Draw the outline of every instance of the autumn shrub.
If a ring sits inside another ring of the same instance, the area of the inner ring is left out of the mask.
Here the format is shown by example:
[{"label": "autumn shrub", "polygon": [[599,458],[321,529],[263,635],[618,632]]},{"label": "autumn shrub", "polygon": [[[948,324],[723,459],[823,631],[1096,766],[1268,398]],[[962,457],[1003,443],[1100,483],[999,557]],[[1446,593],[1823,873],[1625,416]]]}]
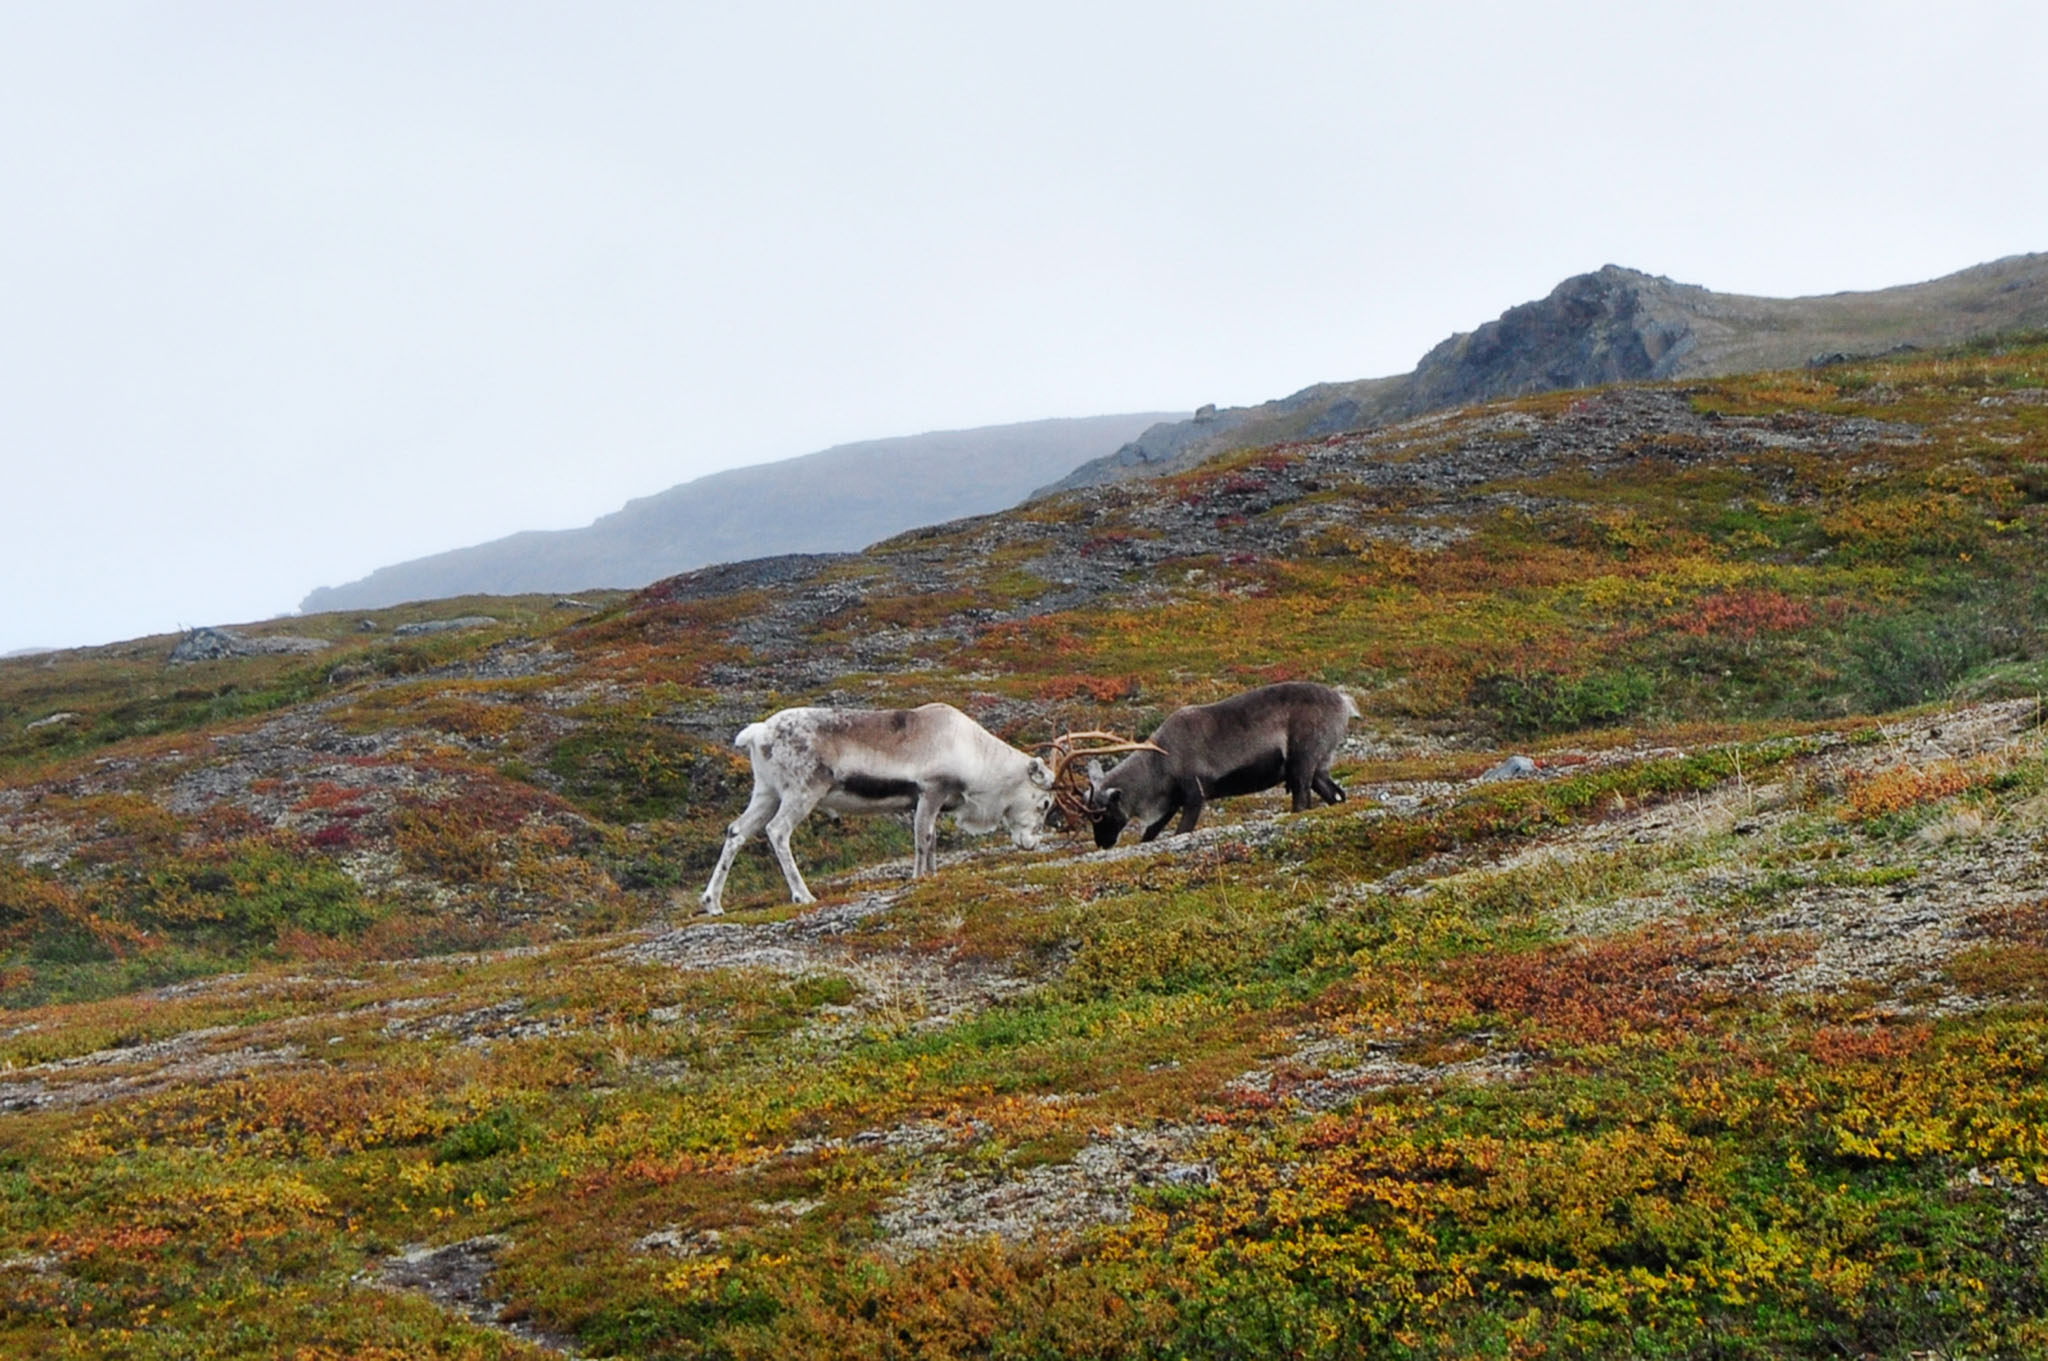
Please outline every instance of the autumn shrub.
[{"label": "autumn shrub", "polygon": [[2048,946],[2048,897],[2020,903],[2001,902],[1972,912],[1966,920],[1970,933],[1995,940]]},{"label": "autumn shrub", "polygon": [[[1200,1196],[1154,1196],[1107,1243],[1108,1260],[1163,1264],[1177,1309],[1171,1355],[1409,1356],[1534,1355],[1782,1356],[1891,1354],[1939,1345],[1961,1352],[2029,1354],[2043,1292],[2036,1264],[2007,1239],[2004,1186],[2024,1186],[2039,1162],[2038,1027],[1949,1034],[1825,1031],[1807,1049],[1773,1026],[1757,1039],[1684,1040],[1590,1072],[1555,1071],[1516,1088],[1375,1093],[1350,1110],[1283,1124],[1249,1123],[1207,1145],[1216,1176]],[[1673,1063],[1698,1074],[1679,1102],[1666,1084]],[[1963,1180],[1952,1169],[1967,1159],[1982,1169]]]},{"label": "autumn shrub", "polygon": [[296,806],[299,811],[317,811],[336,816],[359,816],[365,809],[360,802],[368,792],[365,788],[340,784],[329,780],[320,780],[312,784],[302,796]]},{"label": "autumn shrub", "polygon": [[393,818],[394,838],[401,862],[409,871],[429,875],[455,885],[489,884],[503,877],[500,832],[486,815],[459,802],[431,803],[420,802],[401,808]]},{"label": "autumn shrub", "polygon": [[486,742],[497,741],[517,730],[526,717],[517,705],[502,702],[486,703],[464,699],[433,705],[421,718],[428,727],[472,740]]},{"label": "autumn shrub", "polygon": [[1067,700],[1085,697],[1097,703],[1109,703],[1130,698],[1136,695],[1141,688],[1138,676],[1103,676],[1083,674],[1071,674],[1051,677],[1040,683],[1037,690],[1038,698],[1052,700]]},{"label": "autumn shrub", "polygon": [[[1066,972],[1066,985],[1086,995],[1110,996],[1132,991],[1173,992],[1242,976],[1245,966],[1266,953],[1261,924],[1239,913],[1208,910],[1174,911],[1162,903],[1144,917],[1097,922]],[[1170,922],[1157,919],[1170,914]]]},{"label": "autumn shrub", "polygon": [[1456,965],[1449,974],[1477,1010],[1525,1022],[1533,1041],[1567,1045],[1606,1042],[1627,1034],[1694,1029],[1706,1024],[1709,1012],[1729,1001],[1729,989],[1709,982],[1713,970],[1731,962],[1740,952],[1732,942],[1719,936],[1660,929],[1595,942],[1549,946],[1517,954],[1491,954]]},{"label": "autumn shrub", "polygon": [[352,849],[358,844],[358,835],[348,821],[334,821],[318,829],[308,836],[307,843],[313,849],[328,853]]},{"label": "autumn shrub", "polygon": [[764,1324],[720,1339],[740,1361],[782,1361],[791,1356],[862,1358],[916,1357],[921,1361],[969,1361],[974,1358],[1055,1358],[1094,1361],[1158,1354],[1172,1334],[1174,1311],[1169,1274],[1148,1263],[1080,1263],[1051,1248],[1019,1250],[984,1241],[961,1244],[941,1253],[899,1262],[834,1253],[831,1270],[815,1278],[753,1264],[739,1264],[780,1306]]},{"label": "autumn shrub", "polygon": [[1902,561],[1923,557],[1951,561],[1982,546],[1983,534],[1982,519],[1967,497],[1918,490],[1907,494],[1881,494],[1850,501],[1822,517],[1821,527],[1839,551],[1853,560]]},{"label": "autumn shrub", "polygon": [[1844,816],[1852,820],[1867,820],[1899,813],[1960,793],[1978,783],[1982,776],[1951,760],[1922,765],[1902,764],[1871,771],[1850,772],[1844,800]]},{"label": "autumn shrub", "polygon": [[1946,966],[1947,979],[1963,992],[1974,996],[2048,1000],[2048,945],[2026,942],[2008,942],[1970,947],[1951,957]]},{"label": "autumn shrub", "polygon": [[77,854],[88,865],[143,865],[176,851],[186,829],[184,821],[145,796],[124,793],[91,796],[75,800],[51,800],[45,805],[49,813],[88,834]]},{"label": "autumn shrub", "polygon": [[1765,589],[1718,592],[1708,596],[1678,619],[1679,630],[1697,637],[1731,638],[1747,644],[1764,635],[1796,631],[1813,623],[1816,615],[1809,604],[1777,591]]},{"label": "autumn shrub", "polygon": [[[26,867],[0,856],[0,951],[20,952],[44,964],[73,964],[114,959],[143,945],[141,933],[107,901],[100,886],[69,883],[45,871]],[[24,992],[31,979],[23,979],[20,990]]]}]

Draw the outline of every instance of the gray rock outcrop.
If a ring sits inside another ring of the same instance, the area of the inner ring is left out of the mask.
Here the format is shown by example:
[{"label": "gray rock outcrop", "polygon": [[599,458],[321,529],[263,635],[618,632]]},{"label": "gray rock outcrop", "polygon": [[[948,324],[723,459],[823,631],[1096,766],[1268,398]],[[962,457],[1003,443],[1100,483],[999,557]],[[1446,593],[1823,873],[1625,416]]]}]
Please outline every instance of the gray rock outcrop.
[{"label": "gray rock outcrop", "polygon": [[1363,430],[1473,403],[1543,391],[1801,366],[1951,344],[2005,331],[2048,327],[2048,253],[2009,257],[1924,283],[1870,292],[1783,299],[1720,293],[1614,265],[1567,279],[1544,298],[1517,306],[1470,332],[1453,335],[1426,353],[1411,373],[1386,378],[1317,385],[1275,401],[1151,429],[1111,454],[1081,466],[1033,496],[1180,470],[1226,451]]},{"label": "gray rock outcrop", "polygon": [[253,655],[304,654],[325,650],[331,645],[328,640],[288,635],[246,635],[224,628],[202,626],[188,631],[173,648],[168,658],[169,662],[181,664]]},{"label": "gray rock outcrop", "polygon": [[449,619],[422,621],[399,625],[393,631],[394,636],[407,637],[453,631],[459,631],[489,626],[499,622],[494,616],[468,615]]}]

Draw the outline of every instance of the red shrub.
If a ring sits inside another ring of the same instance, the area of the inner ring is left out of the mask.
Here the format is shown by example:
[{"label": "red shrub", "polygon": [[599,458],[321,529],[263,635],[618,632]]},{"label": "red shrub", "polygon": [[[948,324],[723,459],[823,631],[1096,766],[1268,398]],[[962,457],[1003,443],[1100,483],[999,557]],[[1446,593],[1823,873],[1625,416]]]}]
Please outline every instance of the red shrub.
[{"label": "red shrub", "polygon": [[1761,589],[1721,592],[1701,600],[1693,611],[1677,624],[1681,631],[1699,637],[1729,637],[1751,642],[1762,634],[1790,632],[1806,627],[1814,621],[1813,609],[1804,602],[1772,590]]},{"label": "red shrub", "polygon": [[302,811],[330,810],[338,812],[338,806],[349,804],[364,794],[365,790],[324,780],[316,783],[297,804],[297,808]]},{"label": "red shrub", "polygon": [[1931,1037],[1931,1027],[1924,1026],[1857,1028],[1834,1026],[1824,1027],[1815,1033],[1810,1042],[1810,1053],[1820,1066],[1831,1069],[1855,1063],[1892,1064],[1909,1057],[1922,1048]]},{"label": "red shrub", "polygon": [[1139,682],[1135,676],[1113,677],[1101,677],[1079,674],[1070,674],[1050,678],[1041,684],[1037,693],[1039,698],[1051,700],[1068,700],[1085,696],[1099,703],[1108,703],[1134,696],[1138,692]]},{"label": "red shrub", "polygon": [[323,851],[335,851],[353,848],[357,843],[357,837],[353,828],[345,822],[336,822],[324,826],[308,838],[308,846]]},{"label": "red shrub", "polygon": [[1472,1005],[1479,1011],[1529,1019],[1535,1037],[1569,1044],[1608,1041],[1625,1033],[1698,1027],[1725,992],[1704,978],[1706,971],[1732,962],[1742,952],[1727,937],[1657,930],[1630,936],[1570,946],[1556,945],[1517,955],[1487,956],[1464,961],[1452,971]]}]

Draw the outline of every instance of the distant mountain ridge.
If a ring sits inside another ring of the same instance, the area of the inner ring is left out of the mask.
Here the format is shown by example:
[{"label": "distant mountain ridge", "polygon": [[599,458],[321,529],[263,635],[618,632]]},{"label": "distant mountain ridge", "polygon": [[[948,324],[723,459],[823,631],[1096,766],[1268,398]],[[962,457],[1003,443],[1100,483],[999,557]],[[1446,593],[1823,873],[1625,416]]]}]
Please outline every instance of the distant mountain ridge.
[{"label": "distant mountain ridge", "polygon": [[1043,421],[855,443],[788,460],[714,474],[638,500],[582,529],[528,532],[379,569],[360,581],[311,591],[300,607],[307,612],[359,608],[470,594],[510,594],[637,586],[709,564],[797,553],[851,551],[908,529],[995,511],[1057,491],[1178,471],[1230,450],[1358,431],[1487,400],[1539,391],[1793,367],[1821,358],[1953,345],[1982,335],[2048,326],[2048,253],[2011,256],[1923,283],[1872,291],[1786,299],[1727,294],[1614,265],[1564,280],[1550,293],[1432,347],[1408,374],[1315,385],[1268,403],[1181,416],[1127,415]]},{"label": "distant mountain ridge", "polygon": [[1784,299],[1720,293],[1615,265],[1567,279],[1545,298],[1515,306],[1472,332],[1455,334],[1426,353],[1410,374],[1313,386],[1273,402],[1219,411],[1206,408],[1192,420],[1157,425],[1113,453],[1035,491],[1033,495],[1176,471],[1228,450],[1360,430],[1486,400],[1538,391],[1795,367],[1821,357],[1869,354],[1903,346],[1934,348],[2001,331],[2048,327],[2048,253],[2011,256],[1923,283],[1881,290]]},{"label": "distant mountain ridge", "polygon": [[854,550],[910,528],[1008,508],[1040,484],[1119,445],[1174,414],[1154,412],[1038,421],[858,442],[799,457],[716,473],[637,500],[581,529],[526,532],[377,569],[356,582],[313,590],[300,605],[304,612],[370,608],[461,595],[563,592],[602,587],[636,587],[711,563],[794,553]]}]

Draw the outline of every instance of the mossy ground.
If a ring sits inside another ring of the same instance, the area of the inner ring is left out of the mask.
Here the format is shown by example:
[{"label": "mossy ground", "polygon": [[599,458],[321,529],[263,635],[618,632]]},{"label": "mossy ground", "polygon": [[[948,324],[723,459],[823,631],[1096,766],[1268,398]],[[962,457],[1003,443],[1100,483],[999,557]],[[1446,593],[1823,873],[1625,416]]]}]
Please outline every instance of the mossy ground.
[{"label": "mossy ground", "polygon": [[[1730,452],[1649,446],[1596,474],[1566,466],[1459,490],[1461,535],[1419,547],[1370,533],[1429,498],[1371,509],[1341,483],[1311,493],[1355,522],[1308,552],[1134,567],[1137,598],[1006,618],[1059,575],[1033,551],[958,565],[957,594],[862,602],[863,627],[941,630],[931,671],[872,677],[906,698],[951,698],[1032,740],[1059,718],[1138,729],[1177,703],[1292,674],[1349,684],[1367,711],[1344,805],[1276,819],[1273,799],[1232,801],[1197,839],[1133,854],[976,852],[909,886],[853,873],[908,849],[896,823],[813,821],[796,848],[838,927],[807,933],[764,853],[743,856],[722,923],[683,920],[747,783],[718,676],[746,663],[765,596],[632,603],[572,624],[534,613],[487,637],[436,636],[431,659],[331,682],[291,659],[243,659],[248,711],[201,712],[140,657],[58,659],[69,680],[1,663],[0,899],[8,1009],[0,1015],[0,1350],[15,1356],[520,1356],[539,1345],[376,1280],[401,1247],[503,1235],[489,1287],[508,1312],[596,1356],[2038,1355],[2048,1350],[2047,756],[2033,694],[2043,653],[2035,588],[2048,463],[2048,348],[2022,345],[1695,386],[1692,407],[1787,436]],[[1236,504],[1311,464],[1286,449],[1233,459],[1156,490],[1175,507]],[[1169,1144],[1182,1176],[1131,1176],[1061,1216],[1051,1186],[1138,1131]],[[1122,490],[1088,501],[1087,542],[1146,542],[1152,493]],[[991,1238],[969,1190],[1046,1196],[1042,1234]],[[1544,760],[1540,780],[1470,784],[1512,741]],[[1886,423],[1849,453],[1800,440],[1818,420]],[[915,1202],[948,1247],[900,1252],[887,1229]],[[1016,528],[1051,545],[1083,502],[1052,502]],[[1601,398],[1577,393],[1493,409],[1540,423]],[[61,707],[92,715],[60,742],[25,724]],[[821,648],[854,624],[820,614]],[[649,943],[699,950],[686,969]]]}]

